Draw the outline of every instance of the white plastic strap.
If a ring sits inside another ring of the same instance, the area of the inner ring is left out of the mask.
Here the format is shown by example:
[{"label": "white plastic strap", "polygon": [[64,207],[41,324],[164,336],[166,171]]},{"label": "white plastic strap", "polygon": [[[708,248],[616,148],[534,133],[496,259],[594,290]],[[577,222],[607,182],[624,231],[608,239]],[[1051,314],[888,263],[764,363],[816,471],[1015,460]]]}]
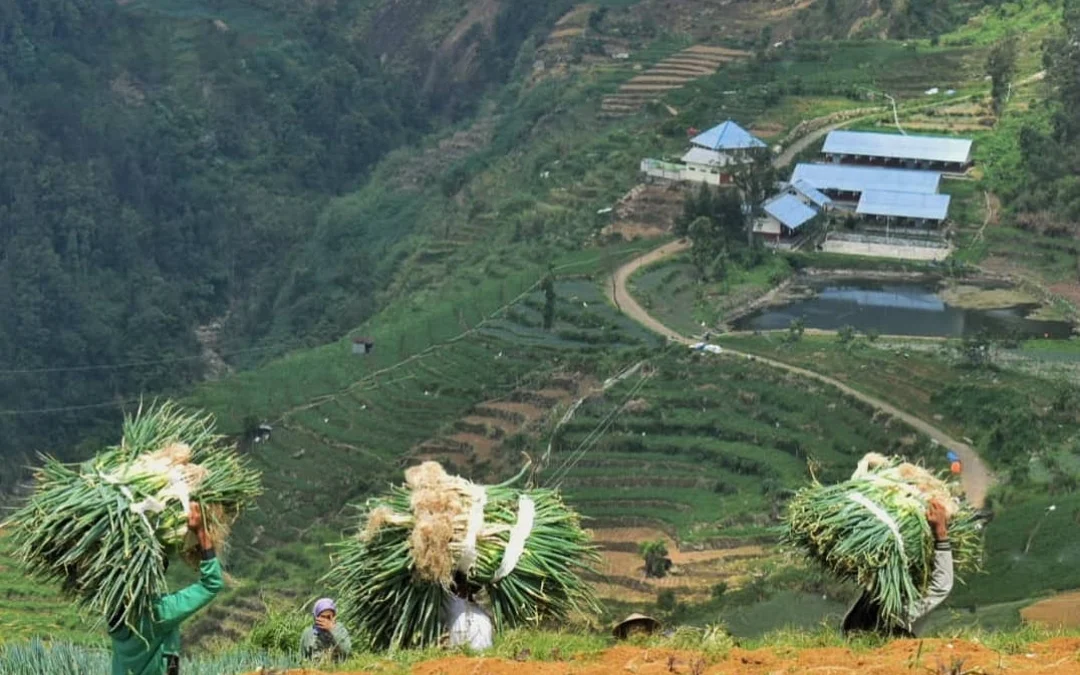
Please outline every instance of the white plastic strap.
[{"label": "white plastic strap", "polygon": [[847,496],[850,500],[863,506],[871,512],[875,517],[889,528],[893,535],[897,544],[901,558],[906,564],[907,560],[903,540],[897,524],[891,516],[879,506],[861,494],[856,492],[849,492]]},{"label": "white plastic strap", "polygon": [[466,534],[462,544],[462,551],[456,566],[458,571],[468,573],[476,562],[478,555],[476,544],[477,538],[484,524],[484,511],[487,501],[486,489],[482,486],[470,484],[469,491],[471,498],[471,503]]},{"label": "white plastic strap", "polygon": [[522,495],[519,498],[517,519],[510,532],[509,538],[502,561],[494,576],[494,580],[498,581],[510,574],[515,568],[524,552],[525,543],[533,528],[535,517],[535,504],[528,496]]}]

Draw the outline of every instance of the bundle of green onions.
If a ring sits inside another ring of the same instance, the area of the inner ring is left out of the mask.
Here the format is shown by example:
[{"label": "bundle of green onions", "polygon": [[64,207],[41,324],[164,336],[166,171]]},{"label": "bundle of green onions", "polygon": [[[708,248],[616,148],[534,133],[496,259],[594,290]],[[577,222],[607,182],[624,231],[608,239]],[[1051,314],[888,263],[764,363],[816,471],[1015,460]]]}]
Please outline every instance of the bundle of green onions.
[{"label": "bundle of green onions", "polygon": [[905,625],[914,605],[927,591],[934,561],[933,536],[926,518],[929,502],[936,499],[942,503],[950,517],[949,528],[955,571],[978,570],[981,558],[982,540],[974,511],[954,497],[950,486],[921,467],[872,453],[866,456],[851,479],[834,485],[815,484],[798,492],[788,504],[785,540],[840,577],[855,581],[868,590],[881,609],[883,619],[895,625]]},{"label": "bundle of green onions", "polygon": [[29,500],[8,522],[18,558],[36,578],[58,582],[95,616],[121,620],[135,631],[139,618],[147,615],[154,597],[167,591],[165,576],[166,558],[177,554],[197,565],[197,542],[187,530],[187,512],[190,502],[200,503],[205,527],[217,546],[222,546],[236,517],[261,493],[259,475],[215,432],[212,416],[184,411],[168,402],[125,417],[121,445],[108,448],[84,464],[68,465],[46,456],[35,474],[35,491]]},{"label": "bundle of green onions", "polygon": [[510,487],[523,476],[497,486],[479,486],[461,478],[447,475],[437,463],[427,462],[406,471],[406,485],[393,487],[387,496],[369,501],[361,515],[361,532],[339,544],[340,551],[326,580],[338,589],[343,616],[374,649],[423,647],[437,644],[445,629],[442,609],[457,573],[465,574],[471,584],[483,590],[491,604],[493,624],[497,630],[548,619],[564,619],[576,612],[589,613],[598,609],[591,587],[581,577],[592,569],[599,558],[587,532],[581,528],[579,516],[564,505],[557,491],[542,489],[521,490]]}]

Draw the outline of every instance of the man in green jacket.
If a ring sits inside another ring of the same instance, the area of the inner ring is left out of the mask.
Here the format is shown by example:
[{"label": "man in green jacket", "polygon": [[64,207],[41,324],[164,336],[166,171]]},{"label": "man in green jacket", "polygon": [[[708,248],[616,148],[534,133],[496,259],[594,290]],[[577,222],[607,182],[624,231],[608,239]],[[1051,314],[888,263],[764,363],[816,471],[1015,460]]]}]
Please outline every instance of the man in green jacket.
[{"label": "man in green jacket", "polygon": [[140,617],[136,620],[138,634],[115,618],[110,622],[109,633],[112,643],[112,675],[179,675],[180,627],[182,622],[210,603],[224,585],[221,565],[215,554],[212,541],[203,526],[199,504],[192,504],[188,520],[189,530],[196,534],[201,552],[200,577],[198,582],[177,592],[157,598],[153,604],[152,616]]}]

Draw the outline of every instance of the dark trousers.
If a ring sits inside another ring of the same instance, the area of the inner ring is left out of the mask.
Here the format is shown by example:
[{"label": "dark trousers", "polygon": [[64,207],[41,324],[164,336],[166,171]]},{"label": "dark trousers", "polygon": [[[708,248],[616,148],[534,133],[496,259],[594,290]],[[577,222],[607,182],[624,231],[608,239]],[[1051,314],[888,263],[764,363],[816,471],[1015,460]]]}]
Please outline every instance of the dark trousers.
[{"label": "dark trousers", "polygon": [[848,611],[843,620],[842,631],[846,634],[857,632],[874,632],[888,637],[901,638],[915,637],[911,632],[902,627],[889,624],[883,621],[879,607],[867,593],[863,592],[855,603]]},{"label": "dark trousers", "polygon": [[179,675],[179,656],[173,655],[166,655],[166,675]]}]

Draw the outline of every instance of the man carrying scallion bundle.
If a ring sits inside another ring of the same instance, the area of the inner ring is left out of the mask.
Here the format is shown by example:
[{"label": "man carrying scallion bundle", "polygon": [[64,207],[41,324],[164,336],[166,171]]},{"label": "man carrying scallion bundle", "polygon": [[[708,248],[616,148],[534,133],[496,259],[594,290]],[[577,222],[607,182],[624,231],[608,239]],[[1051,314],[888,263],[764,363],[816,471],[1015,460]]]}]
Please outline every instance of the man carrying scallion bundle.
[{"label": "man carrying scallion bundle", "polygon": [[215,554],[211,537],[203,526],[201,511],[198,504],[192,502],[188,517],[188,529],[196,535],[201,553],[200,578],[198,582],[177,592],[159,597],[153,603],[152,616],[141,616],[136,621],[138,633],[125,625],[119,613],[109,621],[109,634],[112,641],[112,675],[179,675],[180,624],[211,602],[224,585],[221,565]]},{"label": "man carrying scallion bundle", "polygon": [[927,521],[934,535],[934,559],[929,588],[925,596],[912,607],[904,624],[897,625],[883,619],[881,611],[868,591],[864,591],[845,616],[842,627],[845,634],[860,631],[874,631],[890,637],[915,637],[923,619],[944,601],[952,590],[954,578],[952,553],[948,532],[948,514],[944,505],[938,499],[930,502],[927,513]]}]

